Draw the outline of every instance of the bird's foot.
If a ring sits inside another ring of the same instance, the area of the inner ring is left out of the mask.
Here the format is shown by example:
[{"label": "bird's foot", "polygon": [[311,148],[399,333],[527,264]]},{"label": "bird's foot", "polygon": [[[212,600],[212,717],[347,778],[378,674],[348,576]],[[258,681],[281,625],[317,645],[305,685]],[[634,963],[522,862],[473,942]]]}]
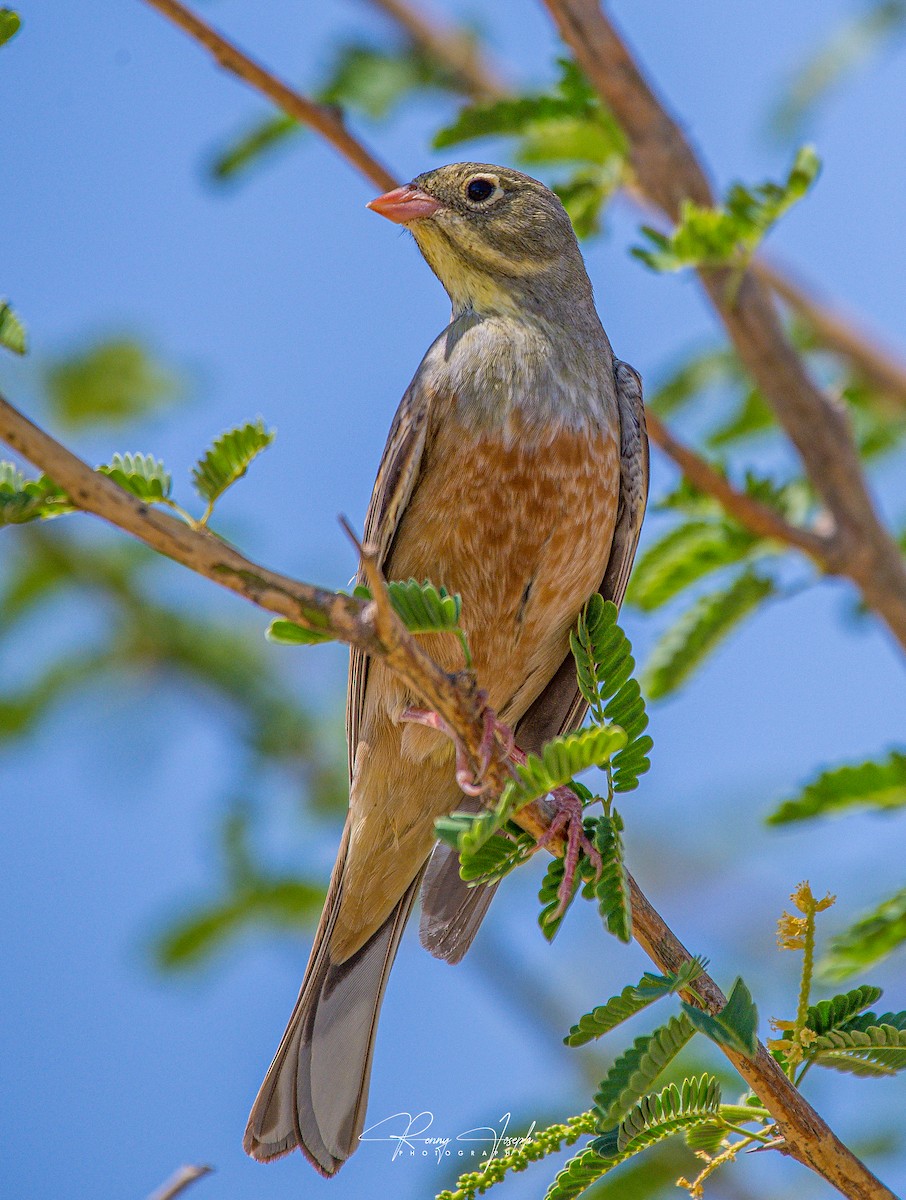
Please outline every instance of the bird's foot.
[{"label": "bird's foot", "polygon": [[[479,750],[478,773],[474,772],[469,756],[461,740],[443,718],[435,711],[409,706],[401,714],[400,721],[417,723],[442,732],[453,741],[456,755],[456,780],[461,790],[467,795],[477,797],[486,793],[488,785],[484,781],[497,741],[501,742],[508,758],[513,756],[515,748],[515,738],[512,730],[497,719],[495,713],[485,704],[482,715],[484,731]],[[487,698],[481,693],[478,699],[483,703]]]},{"label": "bird's foot", "polygon": [[558,890],[558,908],[553,916],[560,917],[572,900],[581,854],[585,855],[595,869],[595,878],[599,877],[603,867],[601,855],[585,834],[583,821],[584,807],[578,795],[569,786],[561,786],[549,793],[556,809],[550,826],[536,841],[536,849],[542,849],[558,836],[564,836],[566,844],[563,857],[564,871]]}]

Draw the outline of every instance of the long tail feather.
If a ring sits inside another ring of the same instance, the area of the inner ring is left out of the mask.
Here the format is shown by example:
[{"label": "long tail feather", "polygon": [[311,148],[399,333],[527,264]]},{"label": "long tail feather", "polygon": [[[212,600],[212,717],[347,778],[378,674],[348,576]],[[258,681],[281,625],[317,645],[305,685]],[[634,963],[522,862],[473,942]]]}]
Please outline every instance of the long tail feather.
[{"label": "long tail feather", "polygon": [[344,839],[302,987],[284,1036],[251,1111],[243,1143],[247,1153],[262,1162],[279,1157],[298,1146],[319,1172],[333,1176],[356,1148],[364,1120],[377,1020],[387,980],[422,877],[420,872],[384,923],[361,948],[342,963],[332,963],[329,951],[330,934],[339,905],[346,843]]}]

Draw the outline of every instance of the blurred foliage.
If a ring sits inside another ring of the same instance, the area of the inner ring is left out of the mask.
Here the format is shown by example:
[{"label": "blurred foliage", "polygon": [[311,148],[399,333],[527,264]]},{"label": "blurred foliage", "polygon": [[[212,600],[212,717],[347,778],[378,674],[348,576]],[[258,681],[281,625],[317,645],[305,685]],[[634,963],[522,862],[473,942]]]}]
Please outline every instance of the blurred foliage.
[{"label": "blurred foliage", "polygon": [[692,267],[742,266],[748,262],[764,238],[781,217],[810,190],[820,171],[820,160],[811,146],[800,149],[783,185],[769,182],[750,188],[740,183],[732,185],[722,206],[707,208],[686,199],[682,204],[680,221],[669,236],[647,225],[641,231],[649,243],[648,247],[633,247],[631,253],[655,271],[668,272]]},{"label": "blurred foliage", "polygon": [[[301,929],[318,917],[325,880],[270,872],[255,861],[250,833],[277,774],[285,776],[311,813],[337,819],[346,804],[345,755],[339,721],[315,720],[286,678],[284,661],[266,646],[254,616],[224,619],[211,610],[163,601],[159,584],[160,558],[142,545],[85,531],[78,522],[52,522],[20,529],[5,549],[5,568],[0,579],[0,653],[11,647],[58,605],[86,601],[106,618],[91,642],[50,653],[29,679],[0,680],[0,748],[31,737],[53,722],[61,706],[106,685],[112,692],[153,679],[155,688],[174,686],[189,690],[198,703],[227,724],[238,777],[245,780],[240,802],[224,798],[224,879],[213,898],[182,917],[161,934],[154,952],[160,966],[182,967],[199,963],[248,926]],[[162,399],[160,382],[176,378],[139,344],[118,342],[95,345],[87,354],[57,361],[45,377],[58,383],[44,399],[55,420],[63,407],[73,426],[107,422],[112,411],[118,424],[148,416]],[[272,437],[258,423],[219,438],[196,467],[205,499],[216,499]],[[0,526],[71,510],[65,495],[46,478],[29,481],[9,463],[0,465]],[[161,462],[150,455],[116,454],[103,471],[133,494],[149,502],[168,502],[172,480]],[[169,400],[182,393],[167,389]]]},{"label": "blurred foliage", "polygon": [[6,8],[0,8],[0,47],[16,35],[21,26],[21,21],[19,15],[13,10]]},{"label": "blurred foliage", "polygon": [[823,104],[850,78],[884,48],[889,47],[906,32],[906,4],[901,0],[872,0],[857,6],[858,11],[843,22],[823,45],[800,66],[783,91],[771,114],[770,128],[780,138],[792,138],[799,135],[804,127],[812,122]]},{"label": "blurred foliage", "polygon": [[821,965],[821,974],[830,979],[848,978],[857,971],[881,961],[906,942],[906,887],[858,919],[849,929],[834,938]]},{"label": "blurred foliage", "polygon": [[21,320],[7,301],[0,301],[0,345],[17,354],[22,355],[27,352],[27,341],[25,328]]},{"label": "blurred foliage", "polygon": [[823,772],[797,796],[782,803],[768,819],[771,824],[782,824],[860,808],[867,808],[886,811],[906,806],[906,754],[894,750],[885,761],[843,766]]},{"label": "blurred foliage", "polygon": [[154,358],[140,342],[130,339],[114,339],[97,343],[85,351],[61,358],[50,364],[46,371],[47,399],[52,418],[61,425],[73,429],[95,424],[122,425],[153,414],[173,403],[183,395],[185,384],[177,373]]}]

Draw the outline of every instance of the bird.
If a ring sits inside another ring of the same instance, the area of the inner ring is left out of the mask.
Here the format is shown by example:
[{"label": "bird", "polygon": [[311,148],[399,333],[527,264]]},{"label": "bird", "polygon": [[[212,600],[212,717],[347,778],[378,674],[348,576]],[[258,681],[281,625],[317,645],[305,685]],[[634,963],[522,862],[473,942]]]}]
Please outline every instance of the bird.
[{"label": "bird", "polygon": [[[620,605],[636,550],[648,493],[648,452],[640,378],[633,368],[615,358],[595,307],[591,283],[569,218],[557,194],[526,174],[503,166],[468,162],[435,168],[371,201],[367,207],[407,229],[452,302],[451,321],[427,351],[400,403],[384,450],[363,531],[387,579],[426,580],[461,596],[461,616],[476,677],[497,720],[511,728],[522,751],[538,751],[550,738],[579,727],[586,712],[569,649],[569,631],[594,591]],[[253,1158],[267,1162],[298,1147],[322,1175],[333,1176],[356,1149],[364,1121],[377,1021],[389,973],[419,889],[421,942],[433,955],[452,963],[465,955],[491,902],[494,887],[469,888],[459,877],[457,854],[435,838],[434,820],[468,804],[456,784],[453,744],[438,731],[401,719],[417,700],[381,662],[351,649],[347,703],[350,796],[348,816],[298,1000],[250,1114],[243,1147]],[[450,672],[463,669],[462,642],[448,633],[425,634],[426,649]]]}]

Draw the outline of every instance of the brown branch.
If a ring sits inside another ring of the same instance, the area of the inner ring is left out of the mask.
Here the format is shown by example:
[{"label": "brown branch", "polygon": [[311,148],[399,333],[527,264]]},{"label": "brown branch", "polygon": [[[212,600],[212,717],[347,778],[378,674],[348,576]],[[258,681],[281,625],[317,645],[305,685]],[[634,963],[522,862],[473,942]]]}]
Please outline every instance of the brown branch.
[{"label": "brown branch", "polygon": [[188,1165],[180,1168],[157,1190],[147,1200],[174,1200],[196,1181],[211,1173],[213,1168],[206,1165]]},{"label": "brown branch", "polygon": [[[906,648],[906,563],[893,537],[880,520],[870,496],[845,409],[818,388],[785,335],[769,291],[750,270],[737,284],[729,270],[702,270],[698,274],[745,367],[771,406],[798,452],[810,480],[826,506],[835,524],[825,543],[831,570],[854,581],[867,604],[884,620],[900,645]],[[685,198],[708,207],[715,201],[703,168],[680,127],[665,109],[596,0],[544,0],[558,28],[590,80],[627,135],[636,184],[647,199],[676,222]]]},{"label": "brown branch", "polygon": [[745,527],[759,536],[772,539],[801,550],[810,557],[824,570],[832,570],[828,554],[829,539],[825,536],[792,524],[771,508],[744,492],[739,491],[712,465],[690,448],[676,438],[654,413],[647,411],[646,424],[650,437],[679,467],[685,477],[698,489],[715,497],[729,514]]},{"label": "brown branch", "polygon": [[[242,556],[205,528],[194,528],[131,495],[109,478],[97,472],[48,435],[0,396],[0,438],[64,489],[77,508],[97,516],[147,544],[151,548],[271,612],[323,632],[378,657],[428,706],[439,713],[461,738],[474,763],[479,762],[483,735],[482,705],[475,680],[466,675],[448,676],[422,649],[385,602],[381,579],[364,547],[364,562],[370,571],[376,602],[365,602],[302,583],[273,572]],[[863,1200],[895,1200],[835,1137],[797,1091],[762,1046],[753,1061],[727,1049],[727,1055],[773,1115],[793,1155],[839,1187],[841,1179],[853,1187],[844,1194]],[[632,907],[635,938],[661,969],[674,971],[689,956],[632,880]],[[536,839],[548,828],[549,815],[541,803],[521,808],[514,818]],[[486,774],[490,796],[499,795],[510,774],[506,759],[498,747]],[[701,976],[695,986],[713,1012],[722,1008],[725,998],[709,976]],[[562,855],[562,838],[551,850]],[[863,1190],[867,1179],[875,1190]]]},{"label": "brown branch", "polygon": [[317,132],[363,175],[383,191],[393,188],[397,183],[386,167],[355,137],[346,128],[337,108],[318,104],[290,87],[257,63],[177,0],[145,0],[205,47],[222,67],[257,89],[290,116]]},{"label": "brown branch", "polygon": [[[463,673],[452,677],[434,662],[395,616],[390,621],[379,606],[285,577],[247,559],[205,528],[193,527],[129,494],[109,478],[93,470],[0,396],[0,439],[58,483],[78,509],[91,513],[144,542],[152,549],[272,613],[321,632],[329,631],[336,639],[380,658],[430,709],[437,711],[460,736],[474,765],[481,763],[484,732],[483,705],[474,678]],[[484,776],[490,793],[498,796],[510,775],[507,757],[499,746]],[[542,804],[522,808],[515,818],[536,839],[546,831],[550,822]]]}]

